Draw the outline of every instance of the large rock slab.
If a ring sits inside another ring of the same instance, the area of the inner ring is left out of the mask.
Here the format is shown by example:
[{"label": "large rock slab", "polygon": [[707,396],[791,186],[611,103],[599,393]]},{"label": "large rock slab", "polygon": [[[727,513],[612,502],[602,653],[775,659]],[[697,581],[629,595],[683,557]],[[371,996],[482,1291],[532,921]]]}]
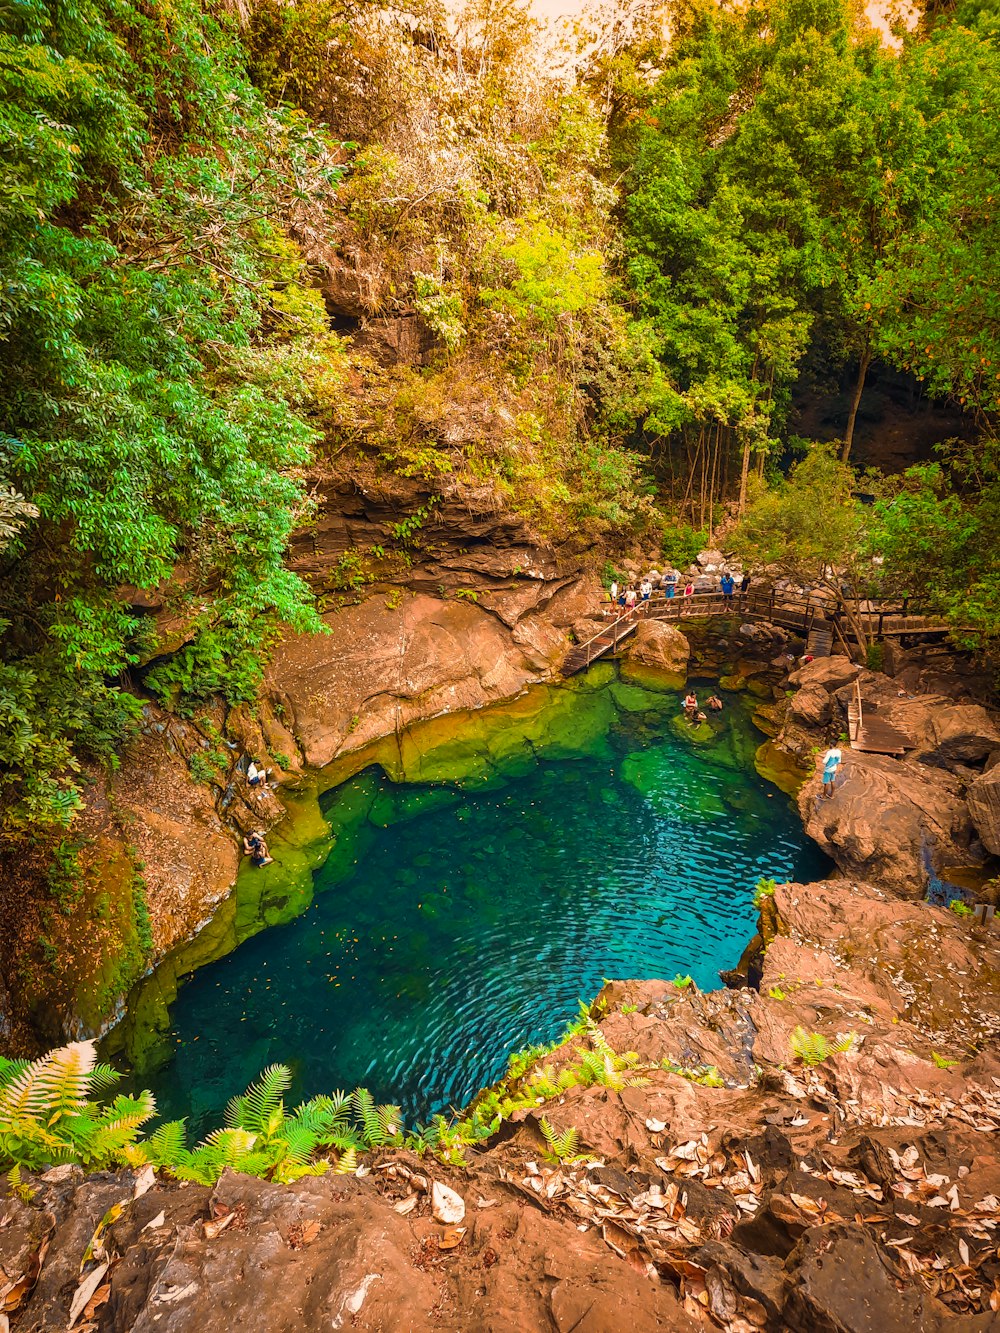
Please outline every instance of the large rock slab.
[{"label": "large rock slab", "polygon": [[995,855],[1000,855],[1000,765],[996,765],[976,779],[967,790],[967,798],[972,821],[986,849]]},{"label": "large rock slab", "polygon": [[798,807],[806,832],[848,875],[881,885],[904,897],[922,897],[926,893],[931,869],[968,864],[975,858],[970,848],[971,825],[961,783],[949,773],[922,765],[904,763],[888,757],[845,749],[843,766],[832,799],[824,799],[818,772],[803,786],[798,796]]},{"label": "large rock slab", "polygon": [[861,671],[861,667],[846,657],[835,655],[823,658],[817,658],[789,675],[789,683],[795,687],[821,687],[831,692],[853,682]]},{"label": "large rock slab", "polygon": [[674,688],[680,688],[686,677],[691,648],[687,638],[674,626],[661,621],[641,621],[625,650],[624,656],[627,661],[668,675]]},{"label": "large rock slab", "polygon": [[565,638],[543,617],[531,613],[518,621],[513,632],[473,603],[416,595],[392,610],[378,597],[326,616],[331,635],[291,636],[278,648],[268,674],[269,686],[281,704],[309,765],[322,768],[346,750],[354,750],[417,721],[444,713],[472,709],[516,695],[526,686],[542,678],[565,650]]}]

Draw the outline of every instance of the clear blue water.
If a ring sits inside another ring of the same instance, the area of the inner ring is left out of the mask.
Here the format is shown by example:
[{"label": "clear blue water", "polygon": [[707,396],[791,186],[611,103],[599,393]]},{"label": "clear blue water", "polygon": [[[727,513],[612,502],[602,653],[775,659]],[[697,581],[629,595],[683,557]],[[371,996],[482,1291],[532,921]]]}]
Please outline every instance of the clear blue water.
[{"label": "clear blue water", "polygon": [[618,687],[600,729],[585,728],[580,751],[546,758],[545,747],[532,744],[530,769],[490,790],[394,786],[378,769],[361,775],[329,798],[328,817],[336,823],[350,808],[352,846],[364,849],[348,878],[335,858],[316,873],[316,896],[304,916],[265,931],[186,981],[172,1010],[171,1058],[152,1083],[163,1113],[188,1116],[195,1132],[217,1124],[227,1100],[272,1061],[292,1064],[298,1095],[365,1084],[379,1099],[401,1104],[408,1124],[423,1122],[435,1111],[464,1105],[477,1090],[500,1077],[512,1050],[553,1039],[606,978],[692,976],[704,989],[718,985],[718,969],[735,965],[756,924],[750,896],[758,877],[809,878],[824,874],[829,864],[804,836],[789,799],[757,777],[749,762],[758,740],[737,700],[716,725],[717,744],[695,746],[677,727],[678,696]]}]

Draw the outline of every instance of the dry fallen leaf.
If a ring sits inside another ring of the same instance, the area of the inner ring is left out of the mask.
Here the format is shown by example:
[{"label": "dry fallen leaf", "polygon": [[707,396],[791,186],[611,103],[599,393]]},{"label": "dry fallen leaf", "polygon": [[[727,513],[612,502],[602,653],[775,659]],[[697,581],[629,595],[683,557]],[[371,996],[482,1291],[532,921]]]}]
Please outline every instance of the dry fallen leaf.
[{"label": "dry fallen leaf", "polygon": [[303,1229],[301,1241],[302,1245],[306,1246],[312,1243],[319,1235],[322,1228],[320,1221],[313,1220],[306,1225]]},{"label": "dry fallen leaf", "polygon": [[88,1320],[92,1319],[99,1308],[106,1303],[110,1296],[111,1290],[111,1285],[108,1281],[97,1288],[87,1305],[84,1311],[84,1317]]},{"label": "dry fallen leaf", "polygon": [[135,1200],[141,1197],[155,1184],[155,1168],[151,1165],[147,1163],[138,1174],[135,1181],[133,1192],[133,1199]]},{"label": "dry fallen leaf", "polygon": [[455,1248],[460,1245],[466,1233],[466,1228],[462,1227],[448,1227],[438,1241],[438,1248],[442,1250],[450,1250]]},{"label": "dry fallen leaf", "polygon": [[220,1218],[209,1220],[204,1223],[204,1235],[206,1240],[213,1240],[219,1236],[234,1220],[236,1216],[236,1212],[232,1211]]},{"label": "dry fallen leaf", "polygon": [[394,1211],[403,1216],[409,1215],[414,1209],[417,1203],[417,1199],[416,1195],[411,1195],[394,1205]]},{"label": "dry fallen leaf", "polygon": [[487,1209],[496,1206],[499,1200],[480,1197],[477,1201],[477,1208],[481,1210]]},{"label": "dry fallen leaf", "polygon": [[162,1209],[155,1217],[145,1224],[141,1231],[152,1230],[156,1230],[163,1226],[165,1221],[165,1213]]},{"label": "dry fallen leaf", "polygon": [[104,1261],[83,1278],[78,1287],[70,1307],[67,1330],[72,1329],[78,1318],[83,1312],[100,1285],[110,1266],[108,1261]]}]

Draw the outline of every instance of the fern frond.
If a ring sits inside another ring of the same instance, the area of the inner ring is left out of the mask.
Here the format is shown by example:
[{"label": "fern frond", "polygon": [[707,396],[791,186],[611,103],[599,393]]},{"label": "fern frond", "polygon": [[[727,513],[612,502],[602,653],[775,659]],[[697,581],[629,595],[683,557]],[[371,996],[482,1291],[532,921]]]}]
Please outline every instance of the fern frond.
[{"label": "fern frond", "polygon": [[793,1054],[805,1064],[811,1066],[819,1064],[826,1060],[831,1053],[831,1046],[824,1034],[807,1032],[803,1027],[797,1026],[790,1035],[790,1043]]},{"label": "fern frond", "polygon": [[367,1088],[356,1088],[352,1094],[352,1108],[357,1119],[360,1123],[362,1135],[367,1146],[373,1148],[381,1146],[386,1140],[385,1125],[371,1094]]},{"label": "fern frond", "polygon": [[240,1128],[242,1124],[245,1097],[238,1095],[232,1097],[226,1105],[223,1117],[223,1123],[225,1128]]},{"label": "fern frond", "polygon": [[106,1064],[99,1064],[94,1067],[89,1076],[88,1092],[91,1097],[97,1096],[115,1086],[119,1083],[122,1077],[121,1072]]},{"label": "fern frond", "polygon": [[287,1121],[279,1141],[283,1151],[282,1160],[287,1160],[304,1166],[308,1163],[319,1144],[319,1136],[313,1129],[299,1122]]},{"label": "fern frond", "polygon": [[357,1169],[357,1151],[353,1148],[349,1148],[341,1154],[334,1168],[335,1174],[353,1174]]},{"label": "fern frond", "polygon": [[276,1131],[284,1117],[282,1095],[292,1084],[292,1072],[286,1065],[276,1064],[264,1069],[256,1083],[251,1083],[243,1097],[239,1128],[258,1134],[269,1135]]},{"label": "fern frond", "polygon": [[51,1120],[71,1112],[78,1112],[85,1107],[89,1088],[89,1078],[96,1060],[96,1047],[93,1041],[72,1043],[52,1051],[12,1073],[8,1082],[0,1092],[0,1121],[11,1122],[25,1117]]},{"label": "fern frond", "polygon": [[0,1093],[16,1078],[25,1072],[31,1066],[31,1061],[24,1059],[10,1059],[0,1056]]},{"label": "fern frond", "polygon": [[184,1120],[176,1120],[165,1123],[157,1128],[149,1137],[144,1145],[148,1161],[154,1165],[171,1168],[185,1160],[188,1155]]}]

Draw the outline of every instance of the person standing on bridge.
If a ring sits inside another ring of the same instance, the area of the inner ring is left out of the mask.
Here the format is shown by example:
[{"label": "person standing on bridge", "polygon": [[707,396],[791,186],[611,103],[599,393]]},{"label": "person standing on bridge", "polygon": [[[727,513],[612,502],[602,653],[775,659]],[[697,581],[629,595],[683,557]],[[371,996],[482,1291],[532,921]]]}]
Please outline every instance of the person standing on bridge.
[{"label": "person standing on bridge", "polygon": [[836,776],[842,765],[843,759],[842,752],[839,747],[834,746],[829,748],[823,757],[822,766],[822,792],[824,797],[832,798],[834,794]]},{"label": "person standing on bridge", "polygon": [[727,604],[731,604],[735,588],[735,581],[731,573],[727,570],[723,574],[720,580],[720,589]]},{"label": "person standing on bridge", "polygon": [[645,605],[649,602],[652,592],[652,583],[647,575],[642,581],[640,585],[640,592],[642,601]]},{"label": "person standing on bridge", "polygon": [[618,584],[616,579],[613,579],[610,584],[609,591],[609,599],[613,608],[617,602],[618,596]]},{"label": "person standing on bridge", "polygon": [[626,591],[625,596],[625,602],[626,612],[630,614],[635,610],[637,599],[637,593],[635,587],[630,585]]}]

